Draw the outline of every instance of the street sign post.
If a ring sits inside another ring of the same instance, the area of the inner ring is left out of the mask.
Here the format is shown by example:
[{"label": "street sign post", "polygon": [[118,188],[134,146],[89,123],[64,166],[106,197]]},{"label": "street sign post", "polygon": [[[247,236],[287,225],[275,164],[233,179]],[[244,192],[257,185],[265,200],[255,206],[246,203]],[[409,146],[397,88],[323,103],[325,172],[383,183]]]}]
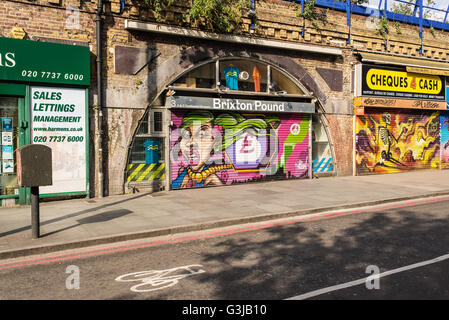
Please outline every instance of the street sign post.
[{"label": "street sign post", "polygon": [[21,187],[31,187],[31,216],[32,238],[35,239],[39,238],[40,234],[39,227],[40,222],[39,201],[39,186],[45,186],[52,185],[52,152],[50,147],[44,145],[35,144],[19,147],[16,151],[18,185]]}]

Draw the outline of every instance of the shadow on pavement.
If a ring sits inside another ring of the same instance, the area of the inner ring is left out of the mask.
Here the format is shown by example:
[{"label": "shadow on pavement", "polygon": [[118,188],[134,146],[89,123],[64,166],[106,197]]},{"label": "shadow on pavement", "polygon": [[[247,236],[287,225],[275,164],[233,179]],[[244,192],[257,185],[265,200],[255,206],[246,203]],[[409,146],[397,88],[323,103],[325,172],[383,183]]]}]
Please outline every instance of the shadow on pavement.
[{"label": "shadow on pavement", "polygon": [[117,209],[119,210],[115,210],[103,212],[96,215],[87,217],[77,220],[75,220],[79,223],[64,228],[41,235],[41,237],[45,237],[54,234],[70,229],[86,224],[103,222],[107,222],[117,218],[119,218],[134,212],[126,209]]},{"label": "shadow on pavement", "polygon": [[[42,226],[51,224],[57,222],[76,217],[85,214],[94,212],[105,208],[123,203],[147,196],[152,193],[145,193],[140,195],[122,200],[97,206],[70,214],[56,218],[51,219],[49,220],[41,221],[40,225]],[[30,225],[0,233],[0,238],[6,236],[24,231],[31,230],[31,225]],[[100,215],[104,213],[100,213]],[[85,218],[88,219],[89,217]]]}]

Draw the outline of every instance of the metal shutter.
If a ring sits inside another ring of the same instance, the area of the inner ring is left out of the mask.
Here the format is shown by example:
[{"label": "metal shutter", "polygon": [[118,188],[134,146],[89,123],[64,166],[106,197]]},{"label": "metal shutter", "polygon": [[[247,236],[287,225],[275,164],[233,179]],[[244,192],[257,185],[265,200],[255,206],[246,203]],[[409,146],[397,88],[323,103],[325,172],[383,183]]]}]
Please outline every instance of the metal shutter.
[{"label": "metal shutter", "polygon": [[[189,188],[252,182],[277,179],[302,178],[309,177],[309,126],[310,116],[306,114],[245,114],[225,112],[215,112],[200,110],[174,110],[171,114],[172,125],[170,137],[171,189]],[[240,133],[234,136],[233,132]],[[195,126],[189,126],[195,122]]]},{"label": "metal shutter", "polygon": [[420,110],[374,109],[365,108],[365,115],[356,116],[355,141],[356,148],[355,152],[356,174],[361,175],[407,171],[411,170],[439,168],[440,158],[440,116],[439,112]]}]

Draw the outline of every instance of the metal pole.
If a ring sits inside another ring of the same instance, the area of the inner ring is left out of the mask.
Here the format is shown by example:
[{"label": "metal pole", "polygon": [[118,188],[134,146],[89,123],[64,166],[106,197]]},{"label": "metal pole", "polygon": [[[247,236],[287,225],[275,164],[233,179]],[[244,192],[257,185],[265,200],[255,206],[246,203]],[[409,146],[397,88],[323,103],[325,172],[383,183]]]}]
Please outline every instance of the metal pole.
[{"label": "metal pole", "polygon": [[[305,33],[305,21],[303,17],[303,23],[302,30],[301,34],[304,39]],[[304,10],[305,1],[303,0],[301,0],[301,6],[302,14],[304,14],[305,8]]]},{"label": "metal pole", "polygon": [[251,29],[253,33],[255,29],[255,22],[254,24],[256,12],[255,11],[255,0],[252,0],[250,12],[251,12]]},{"label": "metal pole", "polygon": [[98,168],[99,190],[99,196],[101,199],[104,195],[104,184],[103,161],[103,153],[102,146],[103,142],[102,135],[103,134],[102,127],[103,118],[102,105],[102,45],[101,38],[102,20],[101,16],[103,13],[103,0],[97,0],[97,14],[95,19],[96,23],[96,45],[97,57],[96,61],[97,75],[97,95],[98,99],[97,118],[97,136]]},{"label": "metal pole", "polygon": [[[384,14],[385,20],[386,18],[388,22],[388,0],[385,0],[384,5]],[[385,42],[385,49],[388,50],[388,37]],[[388,33],[388,30],[385,31]]]},{"label": "metal pole", "polygon": [[419,52],[421,55],[423,52],[423,4],[422,0],[418,0],[417,2],[419,2],[419,22],[420,36],[421,44]]},{"label": "metal pole", "polygon": [[449,5],[448,7],[445,14],[444,22],[442,23],[446,23],[447,17],[448,17],[449,9]]},{"label": "metal pole", "polygon": [[35,187],[31,187],[31,216],[32,238],[37,240],[40,236],[40,222],[39,201],[39,188],[40,187],[36,186]]},{"label": "metal pole", "polygon": [[347,25],[349,29],[348,31],[348,35],[347,44],[350,44],[351,42],[351,4],[350,0],[346,0],[346,9],[347,21]]}]

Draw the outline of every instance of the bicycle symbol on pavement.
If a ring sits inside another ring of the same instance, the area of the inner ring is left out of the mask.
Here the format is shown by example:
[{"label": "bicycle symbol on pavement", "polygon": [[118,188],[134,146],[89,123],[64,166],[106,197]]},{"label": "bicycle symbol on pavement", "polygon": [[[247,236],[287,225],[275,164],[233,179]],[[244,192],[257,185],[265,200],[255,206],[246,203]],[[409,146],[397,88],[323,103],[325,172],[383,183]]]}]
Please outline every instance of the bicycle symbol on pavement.
[{"label": "bicycle symbol on pavement", "polygon": [[141,282],[133,286],[129,289],[134,292],[149,292],[164,289],[176,285],[180,280],[193,275],[194,275],[206,272],[201,269],[203,265],[190,265],[164,270],[153,270],[131,273],[119,276],[114,280],[121,282]]}]

